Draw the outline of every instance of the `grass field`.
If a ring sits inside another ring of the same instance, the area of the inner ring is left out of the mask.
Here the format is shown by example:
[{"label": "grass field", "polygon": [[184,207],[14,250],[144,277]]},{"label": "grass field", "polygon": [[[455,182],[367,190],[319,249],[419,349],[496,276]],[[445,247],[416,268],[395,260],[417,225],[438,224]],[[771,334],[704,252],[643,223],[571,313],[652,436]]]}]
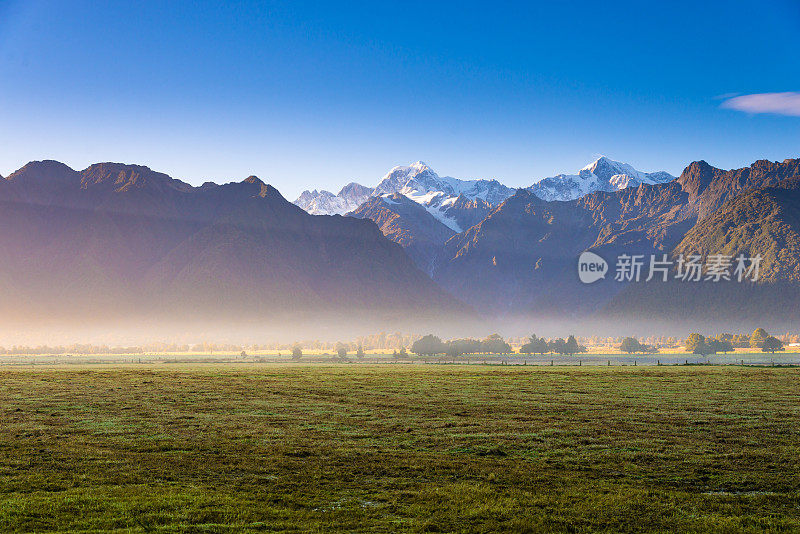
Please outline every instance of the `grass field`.
[{"label": "grass field", "polygon": [[491,532],[676,531],[800,531],[800,369],[723,367],[533,367],[406,365],[173,365],[37,369],[21,368],[0,371],[0,530],[155,531],[452,531]]}]

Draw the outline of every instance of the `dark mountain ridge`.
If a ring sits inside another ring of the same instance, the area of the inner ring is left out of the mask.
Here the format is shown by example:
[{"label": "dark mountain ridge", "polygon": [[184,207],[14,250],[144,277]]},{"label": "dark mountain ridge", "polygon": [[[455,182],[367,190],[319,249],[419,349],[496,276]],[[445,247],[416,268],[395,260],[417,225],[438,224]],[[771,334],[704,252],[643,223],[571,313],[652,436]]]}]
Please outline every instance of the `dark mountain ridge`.
[{"label": "dark mountain ridge", "polygon": [[336,216],[312,216],[283,198],[277,190],[253,176],[235,184],[193,186],[142,166],[100,162],[80,172],[54,161],[31,162],[0,182],[0,217],[4,230],[0,236],[0,284],[7,292],[0,307],[3,317],[17,321],[85,322],[138,318],[191,322],[235,320],[286,322],[334,316],[344,319],[399,320],[409,316],[432,317],[469,312],[416,268],[398,245],[386,239],[372,221]]}]

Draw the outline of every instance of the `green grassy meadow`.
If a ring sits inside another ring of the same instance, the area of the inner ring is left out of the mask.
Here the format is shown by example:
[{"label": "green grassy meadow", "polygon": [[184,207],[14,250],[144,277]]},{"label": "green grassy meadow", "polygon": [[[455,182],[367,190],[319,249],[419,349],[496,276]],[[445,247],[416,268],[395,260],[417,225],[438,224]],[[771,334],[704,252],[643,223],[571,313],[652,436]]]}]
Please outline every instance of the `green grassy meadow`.
[{"label": "green grassy meadow", "polygon": [[588,532],[747,532],[800,530],[800,368],[729,366],[623,367],[247,364],[242,365],[178,364],[0,369],[0,531],[229,532],[233,531]]}]

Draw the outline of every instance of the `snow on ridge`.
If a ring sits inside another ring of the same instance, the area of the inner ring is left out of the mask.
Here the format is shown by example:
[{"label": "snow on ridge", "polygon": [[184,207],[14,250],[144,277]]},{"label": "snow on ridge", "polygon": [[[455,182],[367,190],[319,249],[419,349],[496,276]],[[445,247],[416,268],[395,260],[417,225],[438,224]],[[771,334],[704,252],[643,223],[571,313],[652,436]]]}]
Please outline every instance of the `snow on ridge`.
[{"label": "snow on ridge", "polygon": [[448,213],[461,195],[470,200],[480,200],[492,205],[498,205],[516,191],[505,186],[496,180],[475,179],[471,180],[462,180],[449,176],[441,177],[421,160],[408,166],[396,166],[389,171],[375,188],[375,194],[383,194],[399,193],[422,206],[437,219],[454,231],[460,233],[462,230],[460,224]]},{"label": "snow on ridge", "polygon": [[[454,231],[460,226],[446,212],[453,207],[460,195],[470,200],[481,200],[492,206],[496,206],[515,193],[515,189],[507,187],[494,179],[477,179],[463,180],[448,176],[440,176],[423,161],[417,161],[409,165],[398,165],[389,170],[374,189],[351,182],[336,195],[328,191],[305,191],[294,203],[312,214],[344,214],[354,210],[369,198],[399,193],[420,204]],[[602,156],[583,168],[576,174],[562,174],[542,179],[526,189],[544,200],[551,201],[576,199],[596,191],[615,191],[644,184],[666,183],[676,178],[664,171],[646,173],[638,170],[628,164]]]},{"label": "snow on ridge", "polygon": [[352,182],[342,188],[336,196],[332,192],[325,190],[304,191],[293,203],[313,215],[329,215],[338,214],[342,215],[354,210],[369,198],[374,189]]},{"label": "snow on ridge", "polygon": [[556,176],[545,178],[535,183],[527,189],[544,200],[548,201],[577,199],[596,191],[615,191],[644,184],[666,183],[676,178],[665,171],[646,173],[638,170],[626,163],[619,162],[606,157],[602,156],[593,162],[581,169],[577,175],[560,174]]}]

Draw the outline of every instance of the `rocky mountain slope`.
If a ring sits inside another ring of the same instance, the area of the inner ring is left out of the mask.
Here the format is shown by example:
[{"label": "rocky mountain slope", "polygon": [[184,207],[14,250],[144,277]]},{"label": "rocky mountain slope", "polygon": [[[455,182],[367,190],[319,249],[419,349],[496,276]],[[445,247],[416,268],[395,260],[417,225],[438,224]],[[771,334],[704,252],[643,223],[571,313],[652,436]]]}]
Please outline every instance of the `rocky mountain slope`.
[{"label": "rocky mountain slope", "polygon": [[[614,302],[614,310],[622,315],[635,308],[640,315],[645,309],[631,305],[645,294],[660,291],[659,287],[614,282],[614,260],[620,255],[675,254],[692,250],[708,253],[761,253],[771,259],[765,263],[766,282],[794,280],[797,262],[788,258],[794,254],[798,200],[791,177],[798,175],[799,160],[787,160],[781,163],[757,162],[748,168],[729,171],[718,170],[701,161],[688,166],[677,181],[643,185],[614,192],[596,192],[568,202],[545,202],[528,191],[519,191],[489,214],[485,220],[448,241],[435,261],[434,279],[449,291],[489,314],[507,314],[584,316],[599,312]],[[593,285],[584,285],[577,278],[577,256],[588,248],[610,261],[611,275]],[[683,304],[694,302],[692,286],[682,285]],[[762,313],[770,306],[763,299],[754,301],[751,294],[748,301]],[[649,314],[657,315],[661,308],[651,299]],[[750,291],[741,285],[718,291],[733,292]]]},{"label": "rocky mountain slope", "polygon": [[354,218],[369,219],[375,222],[385,236],[404,248],[406,252],[419,268],[429,274],[433,269],[432,262],[445,242],[456,233],[444,224],[418,203],[399,193],[394,194],[371,198],[350,214]]},{"label": "rocky mountain slope", "polygon": [[779,182],[773,186],[747,190],[725,202],[721,207],[694,226],[674,249],[674,255],[698,254],[705,256],[712,254],[721,254],[733,257],[743,253],[748,257],[760,256],[762,260],[760,267],[760,279],[766,283],[782,281],[800,282],[800,172],[797,177]]}]

